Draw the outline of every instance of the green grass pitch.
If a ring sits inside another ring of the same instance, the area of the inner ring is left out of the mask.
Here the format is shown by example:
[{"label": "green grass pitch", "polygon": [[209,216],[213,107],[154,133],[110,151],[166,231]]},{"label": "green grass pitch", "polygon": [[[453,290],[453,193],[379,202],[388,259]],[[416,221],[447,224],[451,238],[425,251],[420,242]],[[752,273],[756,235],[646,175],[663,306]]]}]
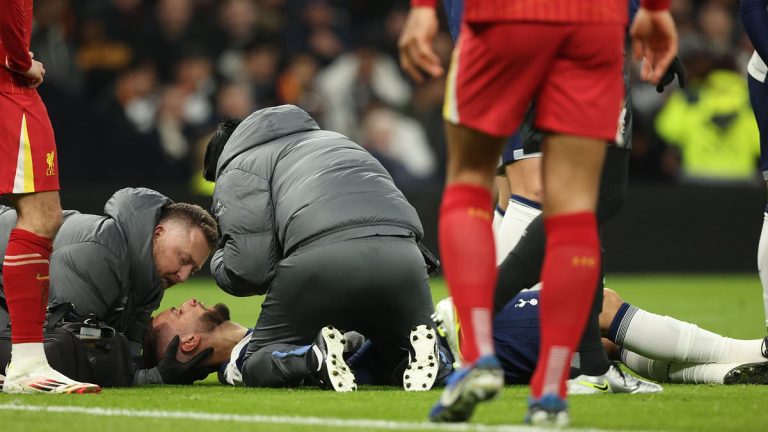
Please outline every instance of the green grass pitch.
[{"label": "green grass pitch", "polygon": [[[190,387],[172,386],[131,389],[108,389],[98,395],[68,396],[28,395],[21,396],[0,394],[0,428],[4,431],[181,431],[188,432],[218,430],[250,431],[439,430],[535,430],[521,427],[527,394],[527,387],[508,387],[499,399],[479,407],[470,426],[450,427],[435,426],[424,423],[428,410],[439,395],[439,390],[422,393],[407,393],[394,388],[362,387],[357,393],[339,394],[312,389],[268,390],[232,388],[217,385],[213,375],[207,381]],[[731,431],[768,431],[768,386],[666,385],[664,393],[656,395],[604,395],[571,397],[572,427],[602,430]],[[630,276],[608,277],[608,286],[616,290],[628,301],[647,310],[693,322],[704,328],[738,338],[759,338],[765,335],[760,286],[757,275],[668,275]],[[255,324],[260,298],[230,298],[207,279],[197,279],[168,291],[163,302],[163,308],[179,304],[186,298],[195,297],[208,304],[224,301],[230,306],[233,319],[249,326]],[[433,297],[438,300],[447,294],[444,284],[436,279],[433,284]]]}]

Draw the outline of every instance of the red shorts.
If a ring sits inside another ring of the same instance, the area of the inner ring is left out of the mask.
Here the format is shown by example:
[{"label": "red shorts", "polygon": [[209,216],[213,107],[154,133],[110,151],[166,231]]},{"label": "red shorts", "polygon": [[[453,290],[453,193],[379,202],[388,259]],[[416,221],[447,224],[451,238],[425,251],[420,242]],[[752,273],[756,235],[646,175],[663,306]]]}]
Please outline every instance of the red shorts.
[{"label": "red shorts", "polygon": [[58,166],[54,134],[47,111],[37,92],[14,93],[14,94],[0,92],[0,195],[28,193],[59,190]]},{"label": "red shorts", "polygon": [[622,68],[625,28],[622,24],[604,23],[569,23],[497,22],[499,23],[463,24],[448,76],[443,115],[447,121],[474,129],[493,136],[510,136],[518,129],[531,102],[535,98],[537,103],[534,126],[545,131],[613,141],[616,137],[624,93]]}]

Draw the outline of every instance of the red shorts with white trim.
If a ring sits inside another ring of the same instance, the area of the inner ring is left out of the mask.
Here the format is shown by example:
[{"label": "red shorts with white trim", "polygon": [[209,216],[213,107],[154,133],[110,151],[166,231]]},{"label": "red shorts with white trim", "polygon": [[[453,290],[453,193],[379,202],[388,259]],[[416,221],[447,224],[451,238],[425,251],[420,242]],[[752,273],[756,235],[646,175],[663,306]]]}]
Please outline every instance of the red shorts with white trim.
[{"label": "red shorts with white trim", "polygon": [[0,93],[0,195],[11,194],[20,194],[59,190],[58,164],[53,129],[46,109],[37,92],[11,93]]},{"label": "red shorts with white trim", "polygon": [[465,126],[493,136],[508,136],[514,133],[520,125],[531,102],[535,97],[537,105],[534,126],[543,131],[612,141],[616,137],[624,93],[622,70],[625,28],[622,24],[604,23],[495,22],[470,24],[464,23],[454,53],[448,76],[443,115],[447,121]]}]

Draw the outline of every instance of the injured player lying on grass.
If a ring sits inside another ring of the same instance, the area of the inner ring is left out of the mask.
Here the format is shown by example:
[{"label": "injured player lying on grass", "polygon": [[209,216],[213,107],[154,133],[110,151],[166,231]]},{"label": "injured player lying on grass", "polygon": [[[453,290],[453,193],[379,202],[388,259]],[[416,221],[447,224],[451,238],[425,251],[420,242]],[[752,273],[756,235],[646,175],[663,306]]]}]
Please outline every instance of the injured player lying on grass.
[{"label": "injured player lying on grass", "polygon": [[[700,328],[693,324],[648,312],[624,302],[615,291],[606,288],[600,324],[608,354],[642,377],[660,382],[696,384],[768,384],[768,354],[765,339],[741,340],[725,337]],[[229,319],[228,307],[220,303],[210,309],[191,298],[178,308],[171,308],[157,315],[152,325],[159,326],[167,317],[187,314],[188,318],[174,326],[180,332],[181,342],[178,356],[192,355],[202,349],[213,347],[215,351],[208,360],[208,366],[218,366],[220,383],[231,385],[242,385],[242,368],[251,330]],[[527,384],[535,368],[539,351],[538,332],[538,289],[522,291],[494,319],[494,337],[497,354],[503,366],[507,384]],[[295,377],[294,384],[312,385],[322,381],[321,374],[330,372],[318,364],[317,348],[329,352],[323,341],[329,340],[325,335],[333,334],[341,343],[334,348],[349,366],[349,370],[359,384],[382,384],[376,365],[376,348],[357,332],[342,333],[334,328],[323,328],[313,345],[276,354],[280,359],[279,365]],[[570,394],[625,393],[650,393],[662,391],[661,386],[626,375],[617,367],[612,367],[608,373],[599,377],[575,376],[567,383]],[[433,384],[440,385],[453,366],[457,366],[458,337],[451,298],[438,302],[435,317],[441,341],[446,348],[437,353],[439,371]],[[145,350],[161,357],[164,353],[155,346]],[[385,372],[391,376],[404,376],[403,370]]]},{"label": "injured player lying on grass", "polygon": [[[600,321],[604,345],[610,358],[617,360],[642,377],[659,382],[693,384],[768,384],[768,353],[766,345],[768,339],[742,340],[725,337],[668,316],[661,316],[638,308],[623,301],[617,292],[606,288]],[[520,293],[494,317],[494,339],[497,355],[502,363],[507,384],[527,384],[535,368],[539,352],[538,334],[539,330],[539,290],[535,288]],[[613,366],[608,373],[600,377],[572,376],[568,383],[568,393],[573,394],[590,394],[610,392],[647,393],[661,391],[661,386],[636,379],[623,373],[620,368]],[[435,314],[439,332],[450,343],[452,354],[459,352],[453,306],[449,297],[438,303]],[[577,365],[578,357],[574,355],[572,367]]]},{"label": "injured player lying on grass", "polygon": [[[178,335],[180,340],[176,359],[187,359],[208,348],[213,348],[213,352],[201,366],[210,370],[217,370],[221,384],[240,386],[252,386],[251,382],[266,382],[256,387],[283,387],[316,386],[337,391],[353,391],[358,384],[397,385],[408,391],[428,390],[441,383],[452,371],[450,352],[439,344],[434,329],[426,325],[414,326],[410,333],[410,347],[408,352],[403,351],[403,361],[394,368],[384,366],[382,350],[359,333],[352,331],[343,332],[329,325],[320,329],[313,343],[303,346],[287,344],[274,344],[270,354],[247,352],[253,330],[229,319],[229,308],[223,303],[209,308],[193,298],[179,306],[162,311],[154,317],[144,347],[144,361],[151,365],[166,355],[163,341]],[[270,376],[257,380],[248,374],[258,374]]]}]

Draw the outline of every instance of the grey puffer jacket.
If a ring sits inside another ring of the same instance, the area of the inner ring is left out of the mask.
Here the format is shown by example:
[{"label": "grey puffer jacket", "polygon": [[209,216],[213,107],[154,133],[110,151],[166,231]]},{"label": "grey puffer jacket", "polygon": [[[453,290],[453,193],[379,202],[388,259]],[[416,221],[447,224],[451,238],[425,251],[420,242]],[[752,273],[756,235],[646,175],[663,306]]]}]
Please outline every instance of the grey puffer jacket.
[{"label": "grey puffer jacket", "polygon": [[213,208],[222,234],[221,242],[211,261],[212,272],[219,286],[230,294],[241,296],[267,293],[279,262],[301,248],[332,236],[363,237],[377,235],[412,236],[418,241],[423,235],[423,229],[415,209],[410,205],[381,164],[365,150],[341,134],[322,130],[306,112],[291,104],[255,111],[239,125],[227,142],[217,163]]},{"label": "grey puffer jacket", "polygon": [[[54,241],[53,250],[50,260],[50,291],[49,304],[72,303],[80,315],[94,314],[126,335],[132,343],[131,349],[134,355],[140,354],[141,342],[146,331],[151,313],[158,308],[163,295],[162,281],[156,274],[152,251],[152,238],[153,230],[160,218],[161,208],[173,201],[159,193],[146,188],[126,188],[115,193],[105,205],[104,216],[84,214],[74,211],[65,211],[63,223]],[[10,232],[16,224],[16,212],[12,208],[0,206],[0,254],[5,255]]]}]

